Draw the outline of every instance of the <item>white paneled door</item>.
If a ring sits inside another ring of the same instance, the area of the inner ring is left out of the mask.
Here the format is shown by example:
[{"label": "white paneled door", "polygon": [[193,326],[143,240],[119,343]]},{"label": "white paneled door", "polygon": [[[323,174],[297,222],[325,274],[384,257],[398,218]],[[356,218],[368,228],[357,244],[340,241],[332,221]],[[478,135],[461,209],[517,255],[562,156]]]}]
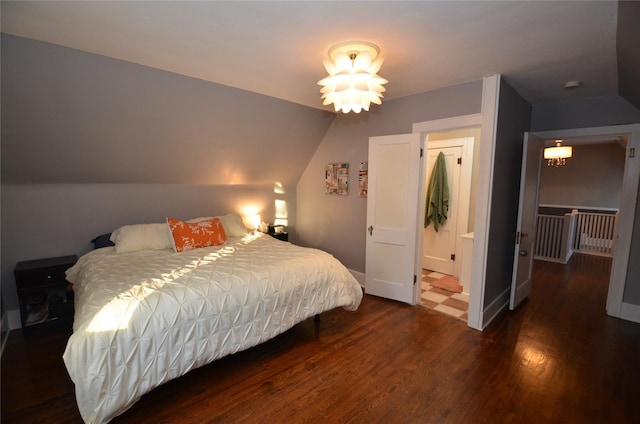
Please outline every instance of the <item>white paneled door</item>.
[{"label": "white paneled door", "polygon": [[427,155],[426,175],[428,178],[425,186],[428,186],[432,171],[438,155],[442,152],[445,159],[447,179],[447,185],[449,189],[449,208],[446,221],[440,225],[437,232],[433,223],[423,230],[422,268],[450,275],[455,275],[454,261],[456,250],[456,244],[459,233],[457,227],[458,207],[461,167],[457,160],[462,157],[462,146],[441,148],[428,148]]},{"label": "white paneled door", "polygon": [[365,291],[369,294],[408,303],[414,303],[414,283],[419,279],[416,273],[416,246],[418,234],[418,210],[420,170],[422,160],[420,156],[420,134],[404,134],[369,138],[369,148],[366,244]]},{"label": "white paneled door", "polygon": [[529,133],[525,133],[523,148],[519,204],[516,239],[512,284],[509,309],[513,310],[528,296],[531,291],[533,261],[536,231],[536,222],[538,203],[538,193],[542,152],[544,145],[544,140]]}]

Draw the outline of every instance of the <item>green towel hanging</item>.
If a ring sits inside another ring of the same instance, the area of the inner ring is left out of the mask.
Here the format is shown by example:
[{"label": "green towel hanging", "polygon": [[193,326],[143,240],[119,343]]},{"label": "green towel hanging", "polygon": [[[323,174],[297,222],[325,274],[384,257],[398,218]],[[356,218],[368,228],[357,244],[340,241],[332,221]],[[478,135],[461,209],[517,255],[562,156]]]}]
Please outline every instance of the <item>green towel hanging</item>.
[{"label": "green towel hanging", "polygon": [[447,216],[449,205],[449,189],[447,181],[447,174],[444,154],[441,151],[438,155],[429,180],[426,201],[426,206],[424,224],[425,229],[432,221],[436,232],[437,232],[440,226],[447,220]]}]

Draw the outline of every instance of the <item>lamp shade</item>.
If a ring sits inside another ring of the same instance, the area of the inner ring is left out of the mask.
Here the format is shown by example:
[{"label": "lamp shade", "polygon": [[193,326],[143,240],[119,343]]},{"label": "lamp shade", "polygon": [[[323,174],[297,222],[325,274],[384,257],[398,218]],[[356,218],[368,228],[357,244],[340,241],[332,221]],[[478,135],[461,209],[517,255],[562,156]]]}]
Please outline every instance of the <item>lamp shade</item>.
[{"label": "lamp shade", "polygon": [[256,214],[248,216],[248,220],[252,228],[257,229],[260,227],[261,221],[261,217],[259,214]]},{"label": "lamp shade", "polygon": [[376,46],[369,43],[348,42],[333,47],[329,52],[330,60],[323,61],[324,67],[329,75],[317,83],[322,86],[321,91],[324,106],[333,103],[335,111],[341,111],[346,114],[352,111],[359,113],[363,110],[368,111],[371,103],[380,104],[385,89],[382,85],[389,82],[377,74],[382,65],[384,60],[378,56],[379,50]]},{"label": "lamp shade", "polygon": [[567,158],[572,157],[572,146],[557,146],[553,147],[545,148],[544,153],[544,159]]},{"label": "lamp shade", "polygon": [[547,160],[547,166],[562,166],[566,163],[565,159],[572,157],[572,146],[561,146],[562,140],[555,140],[556,146],[554,147],[549,147],[544,149],[544,159]]}]

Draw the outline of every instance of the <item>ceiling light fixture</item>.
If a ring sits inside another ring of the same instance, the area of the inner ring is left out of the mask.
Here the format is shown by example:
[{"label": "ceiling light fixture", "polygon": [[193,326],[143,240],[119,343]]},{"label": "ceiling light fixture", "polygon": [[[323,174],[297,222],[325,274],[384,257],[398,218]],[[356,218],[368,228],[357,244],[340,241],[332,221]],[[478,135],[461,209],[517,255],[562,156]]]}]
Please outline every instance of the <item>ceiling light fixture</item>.
[{"label": "ceiling light fixture", "polygon": [[381,104],[382,93],[386,90],[382,85],[389,82],[377,74],[384,60],[379,56],[380,50],[376,45],[365,42],[352,42],[340,43],[332,47],[328,53],[331,60],[324,60],[323,64],[329,75],[317,83],[322,86],[321,91],[324,106],[333,103],[336,112],[340,110],[344,113],[352,111],[359,114],[362,110],[369,111],[370,103]]},{"label": "ceiling light fixture", "polygon": [[549,147],[544,149],[544,159],[547,160],[547,165],[550,166],[556,166],[556,167],[565,165],[565,159],[572,157],[572,146],[561,146],[562,140],[555,140],[556,146],[554,147]]}]

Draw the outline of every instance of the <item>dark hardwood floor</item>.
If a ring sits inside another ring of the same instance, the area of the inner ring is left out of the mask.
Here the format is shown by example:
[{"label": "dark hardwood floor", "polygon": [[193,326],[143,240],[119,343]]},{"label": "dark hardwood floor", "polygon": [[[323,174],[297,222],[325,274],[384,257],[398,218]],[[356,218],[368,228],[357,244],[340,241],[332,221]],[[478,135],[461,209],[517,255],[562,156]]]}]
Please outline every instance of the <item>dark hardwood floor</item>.
[{"label": "dark hardwood floor", "polygon": [[[366,295],[357,313],[338,309],[323,314],[319,326],[310,318],[279,337],[250,350],[225,358],[153,390],[113,423],[258,423],[574,423],[640,423],[640,325],[605,316],[605,308],[610,260],[596,257],[575,256],[568,266],[536,261],[532,295],[515,312],[504,311],[483,333],[471,329],[459,320],[419,306],[409,306]],[[2,358],[2,423],[81,423],[75,402],[74,389],[61,360],[67,334],[25,339],[20,331],[13,331]]]}]

